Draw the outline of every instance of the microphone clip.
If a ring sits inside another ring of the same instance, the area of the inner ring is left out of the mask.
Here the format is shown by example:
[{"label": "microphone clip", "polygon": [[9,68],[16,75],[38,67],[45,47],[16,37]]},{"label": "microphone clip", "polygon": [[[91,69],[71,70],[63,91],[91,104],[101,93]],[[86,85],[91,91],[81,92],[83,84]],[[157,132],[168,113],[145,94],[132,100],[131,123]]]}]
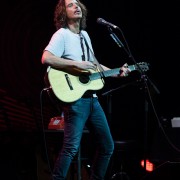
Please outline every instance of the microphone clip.
[{"label": "microphone clip", "polygon": [[101,18],[98,18],[97,21],[98,24],[104,25],[108,27],[111,27],[115,29],[121,29],[119,27],[109,22],[108,22]]}]

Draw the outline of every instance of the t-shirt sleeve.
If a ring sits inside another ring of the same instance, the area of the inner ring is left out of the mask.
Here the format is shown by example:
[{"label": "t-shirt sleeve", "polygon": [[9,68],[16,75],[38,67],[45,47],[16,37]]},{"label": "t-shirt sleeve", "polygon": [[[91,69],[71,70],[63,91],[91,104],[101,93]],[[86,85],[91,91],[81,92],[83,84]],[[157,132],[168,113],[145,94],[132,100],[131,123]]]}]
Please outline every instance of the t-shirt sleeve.
[{"label": "t-shirt sleeve", "polygon": [[56,56],[61,57],[64,51],[64,39],[63,32],[59,30],[60,31],[55,32],[51,38],[48,45],[45,47],[45,51],[46,50],[50,52]]}]

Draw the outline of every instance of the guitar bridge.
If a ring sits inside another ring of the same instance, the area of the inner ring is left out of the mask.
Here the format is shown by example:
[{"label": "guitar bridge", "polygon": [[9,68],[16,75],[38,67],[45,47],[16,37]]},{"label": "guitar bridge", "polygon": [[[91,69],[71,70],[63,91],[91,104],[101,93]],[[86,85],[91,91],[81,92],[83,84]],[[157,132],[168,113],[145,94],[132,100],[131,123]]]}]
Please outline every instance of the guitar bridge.
[{"label": "guitar bridge", "polygon": [[68,74],[65,74],[65,77],[71,91],[72,89],[73,91],[73,87],[69,77]]}]

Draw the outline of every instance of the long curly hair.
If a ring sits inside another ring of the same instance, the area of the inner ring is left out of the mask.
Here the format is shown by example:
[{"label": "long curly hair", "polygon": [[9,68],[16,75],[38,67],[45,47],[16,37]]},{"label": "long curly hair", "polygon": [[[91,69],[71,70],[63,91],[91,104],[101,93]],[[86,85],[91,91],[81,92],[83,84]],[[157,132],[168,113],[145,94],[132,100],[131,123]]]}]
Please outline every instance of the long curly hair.
[{"label": "long curly hair", "polygon": [[[67,17],[66,13],[65,0],[59,0],[55,8],[54,15],[54,23],[57,30],[64,27],[67,27]],[[82,11],[82,17],[80,23],[80,29],[83,30],[86,28],[86,23],[87,13],[87,9],[85,5],[78,0],[77,1]]]}]

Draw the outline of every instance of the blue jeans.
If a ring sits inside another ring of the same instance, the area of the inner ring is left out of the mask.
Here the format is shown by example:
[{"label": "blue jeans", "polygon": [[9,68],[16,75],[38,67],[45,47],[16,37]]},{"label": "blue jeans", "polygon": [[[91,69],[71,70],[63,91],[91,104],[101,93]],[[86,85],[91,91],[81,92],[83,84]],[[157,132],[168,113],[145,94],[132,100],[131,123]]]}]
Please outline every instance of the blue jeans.
[{"label": "blue jeans", "polygon": [[75,155],[77,154],[84,128],[85,124],[88,123],[89,131],[95,135],[95,140],[97,151],[96,149],[96,154],[93,161],[92,168],[92,173],[90,179],[93,180],[103,180],[105,176],[112,153],[113,155],[114,145],[114,141],[113,141],[105,114],[97,98],[90,97],[92,98],[81,98],[75,102],[68,104],[63,105],[64,117],[64,137],[63,146],[59,154],[54,168],[53,175],[53,180],[64,180],[67,175],[70,165]]}]

